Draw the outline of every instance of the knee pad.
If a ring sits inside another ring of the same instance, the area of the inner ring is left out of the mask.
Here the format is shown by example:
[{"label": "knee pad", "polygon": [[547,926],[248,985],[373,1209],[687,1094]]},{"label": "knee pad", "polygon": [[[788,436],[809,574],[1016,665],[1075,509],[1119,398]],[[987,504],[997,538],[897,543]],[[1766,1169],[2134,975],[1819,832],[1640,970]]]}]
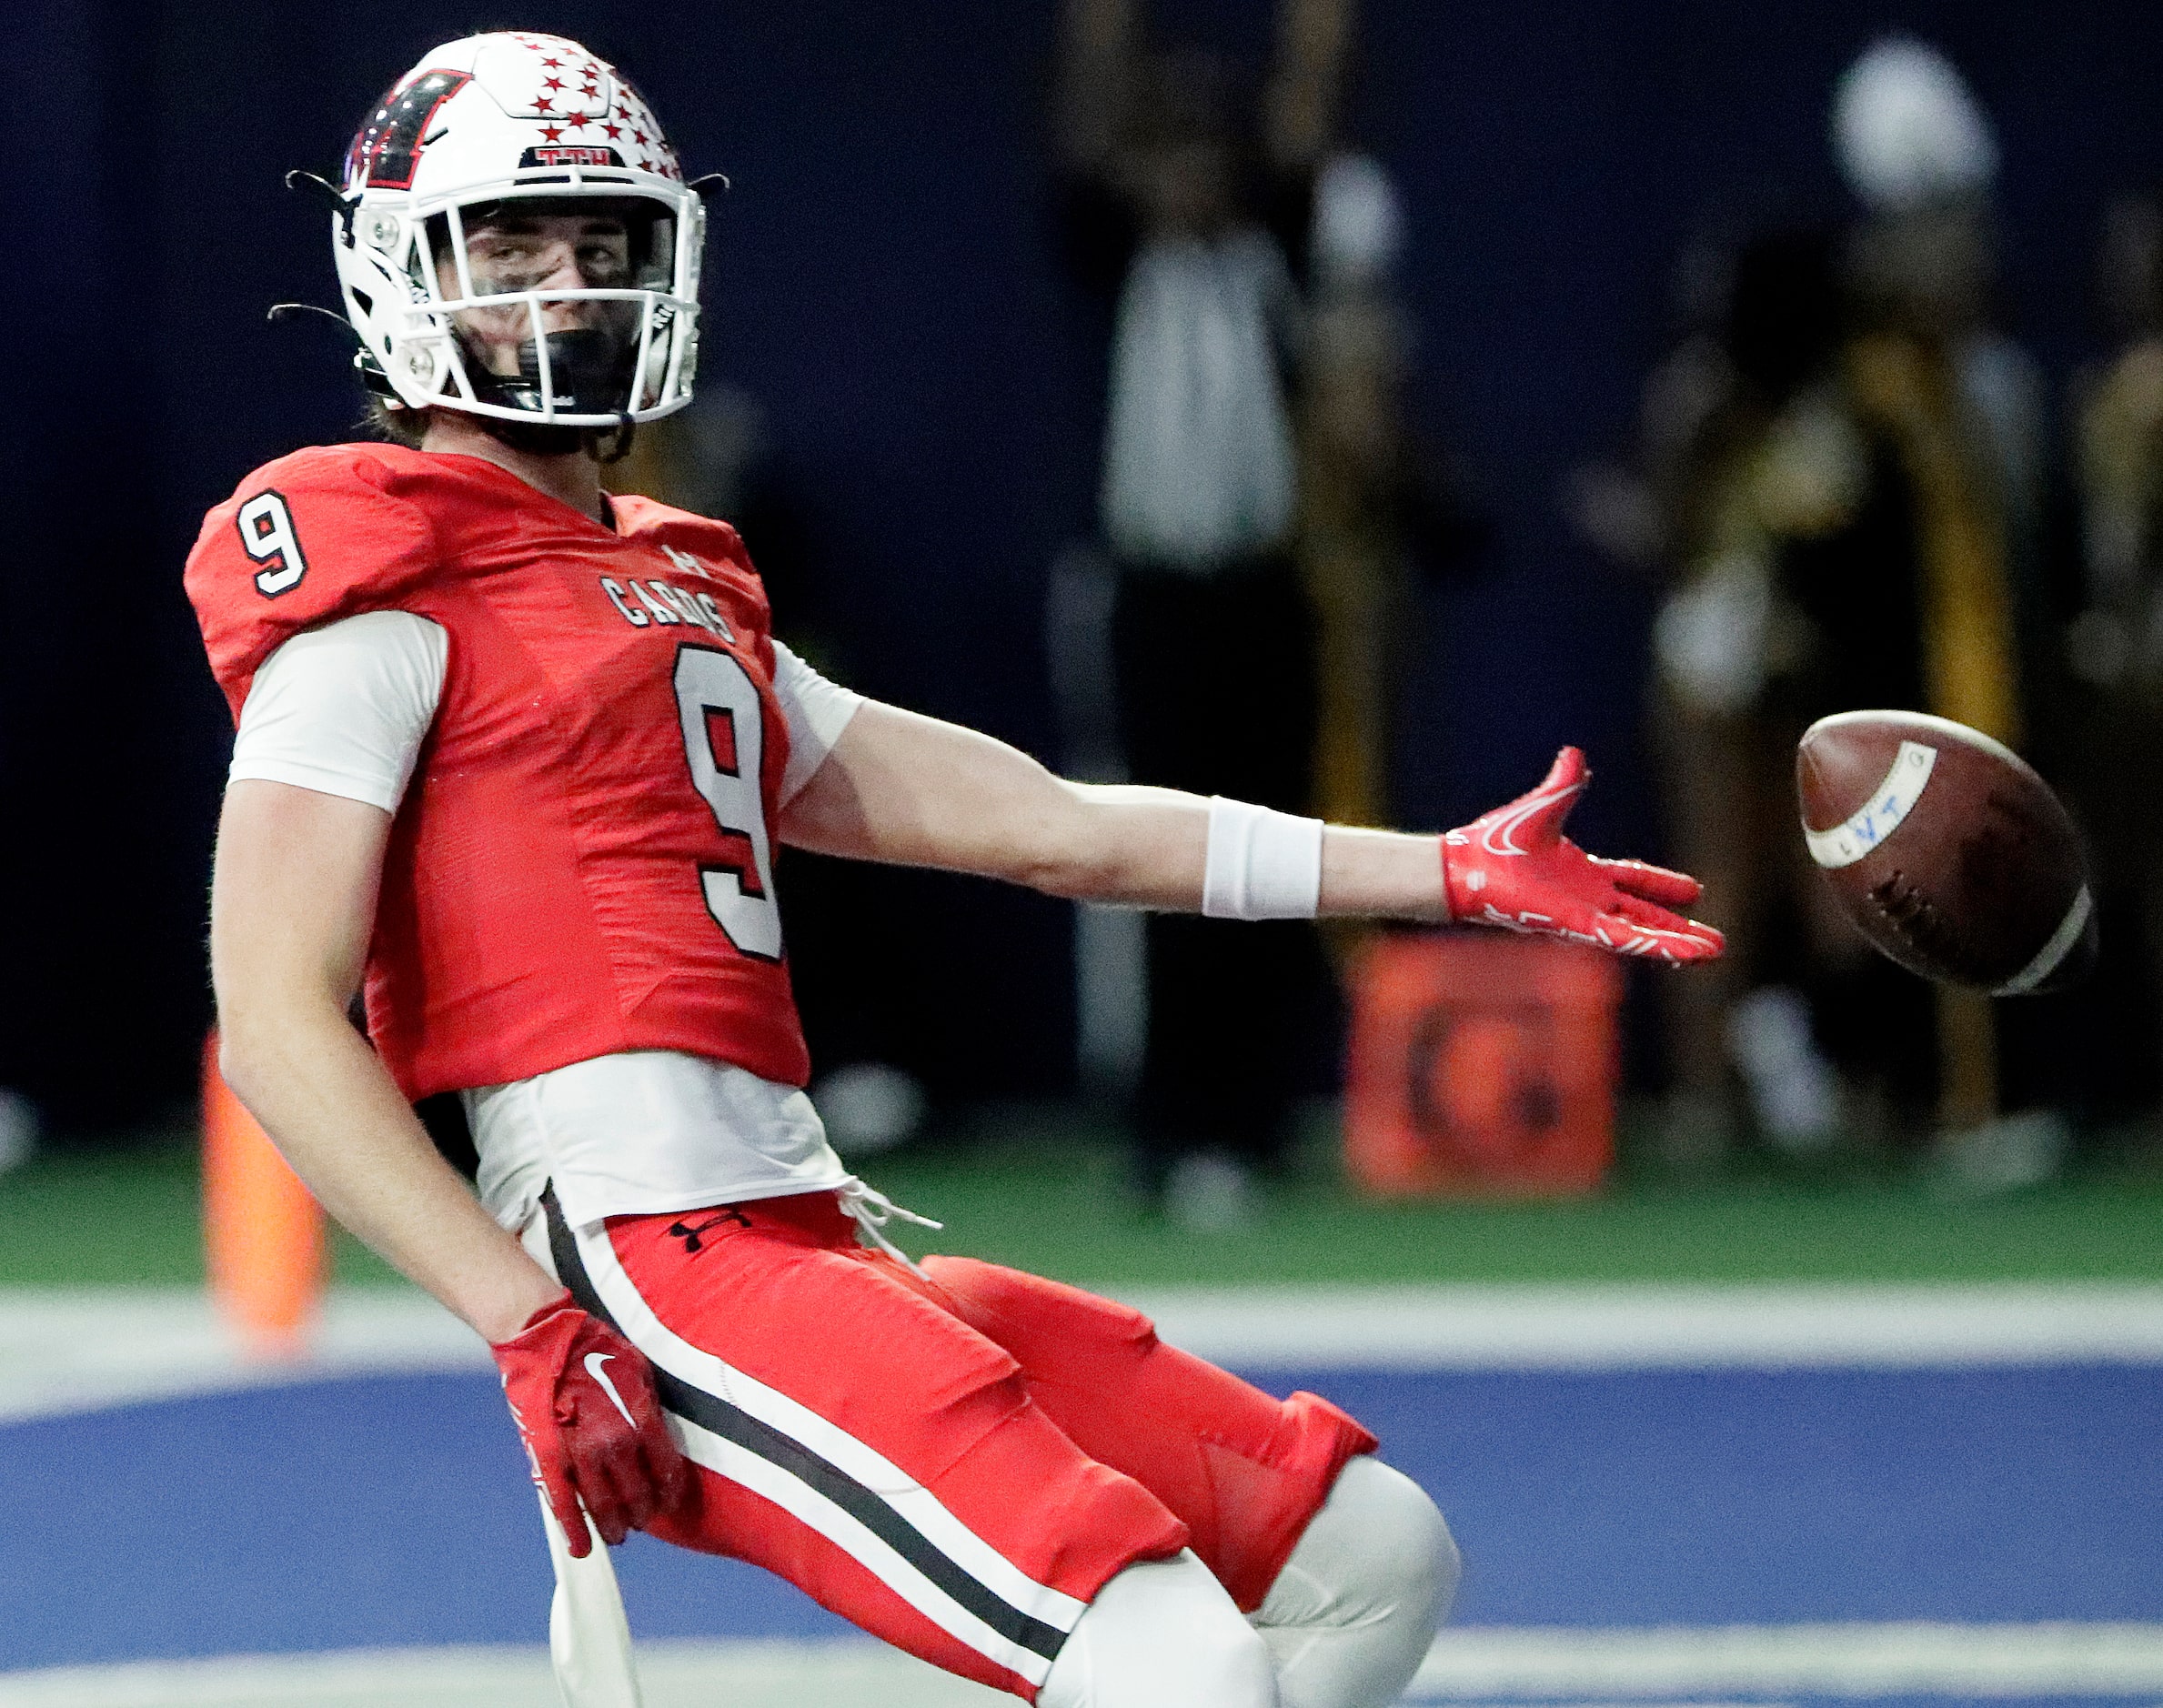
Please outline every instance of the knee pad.
[{"label": "knee pad", "polygon": [[1395,1702],[1413,1677],[1454,1597],[1461,1574],[1461,1557],[1442,1514],[1418,1484],[1369,1455],[1348,1462],[1253,1616],[1275,1658],[1283,1708],[1364,1708]]},{"label": "knee pad", "polygon": [[1139,1562],[1124,1568],[1101,1589],[1069,1635],[1038,1694],[1038,1708],[1279,1708],[1273,1666],[1268,1649],[1214,1577],[1190,1550],[1172,1559]]},{"label": "knee pad", "polygon": [[1462,1558],[1444,1517],[1425,1492],[1406,1476],[1368,1454],[1348,1461],[1273,1585],[1255,1618],[1262,1625],[1349,1625],[1397,1610],[1416,1611],[1436,1626],[1445,1617],[1461,1579]]}]

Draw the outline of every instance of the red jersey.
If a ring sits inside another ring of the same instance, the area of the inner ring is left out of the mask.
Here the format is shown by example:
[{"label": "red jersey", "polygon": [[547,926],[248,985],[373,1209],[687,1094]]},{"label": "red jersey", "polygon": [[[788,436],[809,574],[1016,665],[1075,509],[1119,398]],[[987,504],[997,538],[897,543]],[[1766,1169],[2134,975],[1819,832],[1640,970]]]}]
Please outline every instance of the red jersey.
[{"label": "red jersey", "polygon": [[764,591],[734,528],[639,497],[616,497],[614,532],[487,460],[376,443],[307,449],[266,465],[207,515],[185,575],[214,671],[236,719],[257,668],[294,633],[368,610],[400,609],[432,620],[448,633],[448,664],[437,716],[391,831],[366,985],[369,1033],[407,1097],[506,1082],[616,1051],[667,1049],[719,1060],[778,1082],[801,1086],[810,1067],[785,962],[772,876],[775,822],[788,747]]}]

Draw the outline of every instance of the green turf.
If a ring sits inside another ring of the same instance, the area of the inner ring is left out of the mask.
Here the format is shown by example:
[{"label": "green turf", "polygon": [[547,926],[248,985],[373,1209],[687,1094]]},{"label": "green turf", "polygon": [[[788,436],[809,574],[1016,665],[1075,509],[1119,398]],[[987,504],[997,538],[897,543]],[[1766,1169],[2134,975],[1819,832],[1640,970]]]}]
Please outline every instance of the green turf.
[{"label": "green turf", "polygon": [[[51,1152],[0,1178],[0,1285],[105,1285],[199,1282],[203,1272],[197,1159],[193,1134],[138,1137],[117,1148]],[[332,1251],[336,1278],[355,1282],[396,1282],[395,1272],[340,1231],[334,1231]]]},{"label": "green turf", "polygon": [[185,1149],[169,1144],[140,1146],[109,1153],[74,1153],[40,1158],[0,1179],[0,1280],[12,1284],[59,1284],[174,1281],[200,1278],[200,1241],[195,1218],[196,1179],[194,1160]]},{"label": "green turf", "polygon": [[[1628,1178],[1603,1197],[1561,1203],[1372,1203],[1357,1199],[1317,1162],[1298,1181],[1273,1189],[1263,1220],[1238,1234],[1190,1234],[1138,1213],[1122,1192],[1118,1153],[1102,1133],[1053,1116],[1021,1112],[864,1164],[865,1175],[900,1203],[947,1221],[944,1234],[897,1228],[909,1249],[966,1252],[1071,1280],[1128,1285],[1287,1281],[2163,1279],[2163,1177],[2123,1170],[1983,1201],[1945,1198],[1913,1178],[1854,1176],[1815,1182],[1748,1176],[1699,1183]],[[0,1285],[188,1282],[201,1276],[195,1162],[184,1140],[114,1151],[55,1153],[0,1180]],[[348,1282],[391,1281],[386,1266],[343,1237],[334,1248],[336,1274]]]},{"label": "green turf", "polygon": [[2163,1180],[2121,1173],[1981,1201],[1949,1199],[1915,1180],[1854,1177],[1815,1183],[1758,1177],[1693,1183],[1626,1181],[1600,1197],[1559,1202],[1378,1202],[1356,1196],[1322,1166],[1272,1193],[1265,1219],[1241,1232],[1197,1235],[1139,1214],[1125,1199],[1115,1151],[1015,1135],[994,1147],[944,1145],[865,1164],[865,1176],[900,1202],[948,1223],[942,1234],[903,1229],[910,1248],[964,1252],[1071,1280],[1149,1284],[1270,1281],[1956,1280],[2074,1278],[2163,1280]]}]

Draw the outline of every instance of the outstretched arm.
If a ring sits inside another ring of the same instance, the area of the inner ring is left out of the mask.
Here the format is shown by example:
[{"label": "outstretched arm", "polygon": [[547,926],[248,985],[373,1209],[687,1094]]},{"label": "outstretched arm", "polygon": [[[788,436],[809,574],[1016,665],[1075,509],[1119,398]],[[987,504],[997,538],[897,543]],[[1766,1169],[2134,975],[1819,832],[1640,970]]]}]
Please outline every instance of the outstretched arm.
[{"label": "outstretched arm", "polygon": [[1719,935],[1669,911],[1695,899],[1695,880],[1635,862],[1595,860],[1560,835],[1562,822],[1589,778],[1581,755],[1568,749],[1542,789],[1446,839],[1304,822],[1168,789],[1065,782],[1018,750],[983,735],[875,702],[865,703],[782,818],[784,840],[819,852],[997,877],[1057,896],[1171,911],[1207,911],[1240,917],[1370,917],[1434,922],[1462,919],[1570,938],[1620,952],[1682,961],[1718,953]]},{"label": "outstretched arm", "polygon": [[1280,0],[1275,61],[1263,103],[1263,135],[1272,166],[1283,172],[1313,172],[1336,146],[1345,75],[1356,25],[1356,0]]}]

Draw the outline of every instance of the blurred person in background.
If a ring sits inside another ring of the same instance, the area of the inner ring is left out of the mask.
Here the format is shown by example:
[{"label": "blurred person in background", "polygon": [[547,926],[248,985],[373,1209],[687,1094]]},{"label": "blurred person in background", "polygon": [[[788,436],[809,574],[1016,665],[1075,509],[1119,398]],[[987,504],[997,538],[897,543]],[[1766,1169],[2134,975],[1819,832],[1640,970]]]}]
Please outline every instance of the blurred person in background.
[{"label": "blurred person in background", "polygon": [[[1300,487],[1293,378],[1311,331],[1298,286],[1316,173],[1330,156],[1353,21],[1351,0],[1283,0],[1275,65],[1256,122],[1242,108],[1225,66],[1207,55],[1151,45],[1134,0],[1069,0],[1056,111],[1069,252],[1079,276],[1114,296],[1100,524],[1118,579],[1111,631],[1119,727],[1128,775],[1137,783],[1224,791],[1286,811],[1311,809],[1317,718],[1315,622],[1294,551]],[[1135,1118],[1134,1188],[1187,1220],[1227,1225],[1245,1219],[1252,1170],[1279,1167],[1328,985],[1313,928],[1292,921],[1233,931],[1216,920],[1155,915],[1147,923],[1148,1020]]]},{"label": "blurred person in background", "polygon": [[[1906,490],[1913,527],[1910,575],[1917,632],[1911,674],[1903,700],[1862,701],[1860,692],[1879,683],[1851,678],[1852,703],[1907,704],[1954,719],[2022,749],[2032,733],[2027,703],[2039,661],[2025,655],[2021,636],[2042,633],[2047,418],[2040,369],[1997,325],[1996,143],[1990,125],[1953,65],[1929,46],[1903,36],[1876,43],[1844,76],[1835,97],[1834,132],[1840,166],[1867,211],[1852,256],[1860,325],[1845,355],[1846,383],[1856,413]],[[2020,1185],[2056,1171],[2067,1144],[2062,1122],[2043,1110],[2005,1118],[1997,1014],[1988,997],[1940,986],[1935,992],[1939,1158],[1956,1181],[1978,1189]]]},{"label": "blurred person in background", "polygon": [[1405,236],[1402,198],[1381,163],[1364,154],[1341,150],[1316,176],[1309,246],[1309,333],[1294,412],[1299,457],[1297,559],[1319,623],[1315,807],[1326,819],[1353,823],[1396,822],[1392,733],[1406,654],[1416,628],[1418,583],[1467,569],[1487,538],[1487,523],[1450,458],[1409,419],[1405,394],[1416,337],[1396,282]]},{"label": "blurred person in background", "polygon": [[1832,102],[1834,151],[1866,214],[1846,242],[1814,228],[1768,234],[1742,246],[1715,327],[1692,334],[1647,384],[1636,482],[1586,482],[1578,507],[1593,532],[1624,556],[1663,562],[1674,583],[1655,621],[1655,715],[1679,855],[1705,871],[1736,952],[1723,980],[1668,990],[1672,1092],[1665,1137],[1674,1160],[1708,1162],[1735,1141],[1738,1080],[1756,1134],[1793,1155],[1824,1151],[1889,1107],[1937,1126],[1948,1165],[1977,1184],[2016,1183],[2054,1169],[2064,1138],[2049,1120],[2001,1120],[1996,1026],[1989,999],[1920,987],[1881,962],[1831,913],[1794,829],[1790,754],[1807,723],[1832,711],[1883,705],[1932,710],[2017,745],[2023,736],[2020,613],[2039,581],[2045,457],[2042,389],[2035,365],[1995,327],[1994,142],[1987,121],[1950,63],[1919,42],[1893,37],[1871,46],[1842,77]]},{"label": "blurred person in background", "polygon": [[1672,582],[1655,621],[1653,714],[1675,848],[1718,874],[1710,890],[1731,950],[1719,970],[1686,990],[1664,989],[1672,1089],[1662,1140],[1672,1161],[1706,1163],[1731,1147],[1739,1125],[1730,1090],[1739,1070],[1758,1134],[1780,1148],[1807,1151],[1831,1143],[1839,1118],[1835,1075],[1816,1043],[1808,1004],[1796,988],[1816,921],[1800,917],[1816,892],[1796,856],[1787,752],[1807,717],[1792,683],[1807,664],[1816,638],[1790,590],[1884,527],[1868,511],[1869,452],[1842,397],[1837,367],[1844,316],[1836,236],[1820,228],[1768,233],[1718,260],[1699,250],[1686,256],[1682,283],[1698,324],[1649,377],[1641,411],[1635,479],[1608,474],[1580,487],[1580,518],[1615,554],[1661,570]]},{"label": "blurred person in background", "polygon": [[2102,1020],[2109,1046],[2090,1062],[2093,1100],[2100,1110],[2131,1106],[2156,1119],[2163,1009],[2163,851],[2156,834],[2155,801],[2163,789],[2163,202],[2152,194],[2121,198],[2108,212],[2101,247],[2099,280],[2114,349],[2105,363],[2081,376],[2074,389],[2072,425],[2081,527],[2081,608],[2067,632],[2067,660],[2077,683],[2074,786],[2095,861],[2107,958],[2119,940],[2131,946],[2112,980],[2113,1011]]}]

